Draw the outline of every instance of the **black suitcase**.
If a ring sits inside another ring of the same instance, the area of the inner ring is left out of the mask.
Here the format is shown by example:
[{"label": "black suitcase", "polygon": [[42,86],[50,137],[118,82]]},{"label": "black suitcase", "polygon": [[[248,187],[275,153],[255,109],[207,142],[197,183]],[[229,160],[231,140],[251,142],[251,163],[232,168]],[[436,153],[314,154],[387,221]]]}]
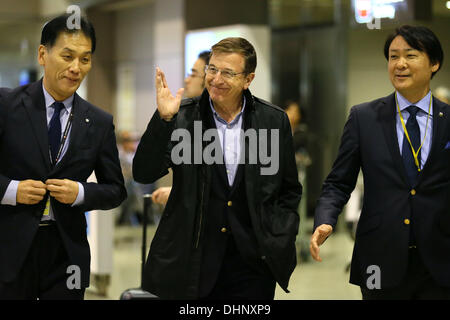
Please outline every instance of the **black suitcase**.
[{"label": "black suitcase", "polygon": [[141,265],[141,288],[133,288],[125,290],[120,296],[120,300],[158,300],[159,298],[155,295],[142,289],[144,273],[144,268],[146,257],[146,245],[147,231],[148,215],[149,211],[152,201],[152,194],[146,194],[143,196],[144,200],[144,207],[142,220],[143,230],[142,248]]}]

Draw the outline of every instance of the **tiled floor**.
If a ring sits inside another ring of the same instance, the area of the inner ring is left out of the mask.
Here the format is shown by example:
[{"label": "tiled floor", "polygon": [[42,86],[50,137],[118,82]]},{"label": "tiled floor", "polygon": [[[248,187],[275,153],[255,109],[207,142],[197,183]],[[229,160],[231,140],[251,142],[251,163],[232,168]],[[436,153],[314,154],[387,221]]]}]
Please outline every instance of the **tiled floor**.
[{"label": "tiled floor", "polygon": [[[290,293],[285,293],[281,288],[277,287],[275,299],[282,300],[346,300],[361,299],[360,288],[348,283],[349,274],[345,270],[350,260],[353,244],[348,234],[344,232],[337,232],[331,236],[321,248],[321,255],[323,262],[319,263],[312,260],[298,264],[291,278],[289,287]],[[100,296],[93,285],[86,291],[85,300],[117,300],[125,289],[139,287],[140,282],[141,238],[142,232],[140,228],[126,227],[116,227],[114,239],[113,270],[106,296]],[[149,242],[153,235],[156,227],[148,227]]]}]

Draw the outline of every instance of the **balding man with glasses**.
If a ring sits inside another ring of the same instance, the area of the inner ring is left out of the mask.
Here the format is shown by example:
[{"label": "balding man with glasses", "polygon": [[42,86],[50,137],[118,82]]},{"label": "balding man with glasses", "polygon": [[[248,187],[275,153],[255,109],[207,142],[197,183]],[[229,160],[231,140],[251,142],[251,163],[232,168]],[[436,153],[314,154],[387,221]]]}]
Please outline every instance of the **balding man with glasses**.
[{"label": "balding man with glasses", "polygon": [[[133,172],[135,180],[142,183],[152,183],[166,174],[169,167],[173,168],[173,188],[157,231],[153,240],[145,269],[144,288],[166,299],[274,299],[276,282],[287,292],[289,278],[296,265],[295,241],[299,223],[297,211],[302,191],[296,168],[290,124],[287,115],[279,108],[252,95],[248,89],[255,76],[256,54],[252,45],[244,38],[226,38],[213,46],[210,61],[206,67],[205,88],[201,96],[181,101],[183,93],[181,88],[174,97],[168,88],[164,73],[158,69],[156,74],[157,108],[142,138],[134,159]],[[256,151],[259,156],[268,148],[270,156],[279,156],[275,172],[266,171],[268,164],[262,157],[251,160]],[[174,136],[187,133],[185,137],[193,137],[200,132],[204,142],[195,140],[186,146],[186,141],[175,141]],[[207,158],[210,146],[209,141],[219,147],[212,163]],[[181,163],[174,158],[181,143],[185,146]],[[258,139],[246,139],[249,132],[253,132]],[[203,158],[197,159],[199,149]],[[213,139],[206,138],[213,131]]]}]

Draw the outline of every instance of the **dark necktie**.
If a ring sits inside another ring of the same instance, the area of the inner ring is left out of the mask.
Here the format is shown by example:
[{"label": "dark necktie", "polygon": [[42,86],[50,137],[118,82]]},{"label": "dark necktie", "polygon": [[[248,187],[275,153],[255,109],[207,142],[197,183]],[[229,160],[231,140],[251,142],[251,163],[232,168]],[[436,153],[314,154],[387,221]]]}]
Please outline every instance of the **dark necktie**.
[{"label": "dark necktie", "polygon": [[[405,135],[404,136],[402,150],[402,156],[405,167],[409,181],[412,187],[416,183],[418,175],[418,169],[415,163],[414,157],[412,152],[411,147]],[[415,106],[409,106],[407,109],[410,115],[406,124],[406,128],[412,145],[416,153],[419,148],[420,146],[420,128],[416,118],[416,115],[419,110],[419,108]],[[418,156],[419,166],[420,164],[420,151]]]},{"label": "dark necktie", "polygon": [[64,104],[60,102],[56,102],[51,106],[55,109],[49,125],[48,137],[51,156],[52,164],[56,166],[56,159],[60,147],[61,139],[61,132],[60,111],[64,108]]}]

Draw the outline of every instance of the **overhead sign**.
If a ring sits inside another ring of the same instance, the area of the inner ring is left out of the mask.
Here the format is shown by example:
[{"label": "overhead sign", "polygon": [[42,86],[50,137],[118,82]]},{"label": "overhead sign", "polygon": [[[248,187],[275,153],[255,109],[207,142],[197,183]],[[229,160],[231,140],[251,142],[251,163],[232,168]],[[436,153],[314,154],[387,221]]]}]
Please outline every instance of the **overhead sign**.
[{"label": "overhead sign", "polygon": [[396,12],[396,6],[399,3],[405,2],[405,0],[353,0],[353,4],[355,12],[355,18],[358,23],[369,23],[373,21],[373,19],[378,19],[385,18],[394,19]]}]

